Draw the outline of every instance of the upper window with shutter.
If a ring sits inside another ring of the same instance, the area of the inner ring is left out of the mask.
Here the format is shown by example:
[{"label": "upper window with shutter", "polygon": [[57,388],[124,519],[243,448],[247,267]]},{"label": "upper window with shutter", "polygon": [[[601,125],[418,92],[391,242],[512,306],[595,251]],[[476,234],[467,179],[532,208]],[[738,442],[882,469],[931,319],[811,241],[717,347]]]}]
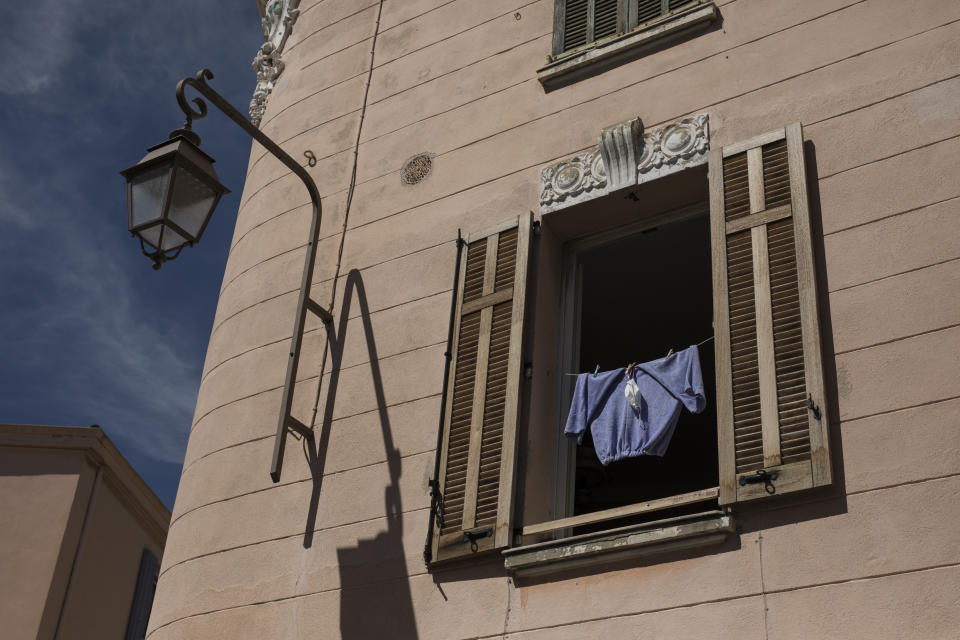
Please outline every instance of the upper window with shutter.
[{"label": "upper window with shutter", "polygon": [[452,339],[453,350],[449,368],[439,472],[441,500],[436,511],[436,523],[432,539],[432,561],[438,562],[507,547],[512,537],[512,504],[517,445],[517,428],[520,400],[521,357],[528,255],[532,217],[528,213],[498,227],[468,236],[458,266],[459,279]]},{"label": "upper window with shutter", "polygon": [[553,55],[557,56],[635,29],[649,27],[662,20],[703,3],[699,0],[556,0]]},{"label": "upper window with shutter", "polygon": [[655,41],[660,45],[665,38],[678,36],[715,21],[719,15],[712,0],[555,0],[552,54],[548,65],[538,71],[538,77],[547,89],[577,79],[584,66],[592,66],[601,61],[618,63],[643,46]]}]

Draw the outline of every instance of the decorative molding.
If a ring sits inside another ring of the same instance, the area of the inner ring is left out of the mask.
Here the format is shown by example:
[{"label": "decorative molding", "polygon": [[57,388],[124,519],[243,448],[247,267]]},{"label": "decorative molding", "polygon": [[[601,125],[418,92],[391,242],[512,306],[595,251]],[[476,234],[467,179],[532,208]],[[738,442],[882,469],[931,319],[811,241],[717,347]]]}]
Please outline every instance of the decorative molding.
[{"label": "decorative molding", "polygon": [[[641,184],[678,171],[705,163],[709,149],[709,114],[698,114],[644,133],[639,117],[602,130],[598,140],[598,147],[544,167],[541,171],[541,190],[540,201],[541,213],[547,213],[600,197],[621,189]],[[608,167],[615,167],[615,171],[608,171]]]},{"label": "decorative molding", "polygon": [[681,166],[692,166],[693,162],[699,159],[704,161],[709,147],[709,123],[707,114],[699,114],[647,133],[644,137],[638,165],[640,176],[647,176],[646,180],[640,179],[640,182],[649,180],[676,171],[670,167]]},{"label": "decorative molding", "polygon": [[[541,172],[541,211],[546,206],[554,205],[551,210],[565,206],[606,193],[607,178],[603,161],[599,153],[594,151],[567,159],[553,165],[545,167]],[[578,198],[585,194],[588,198]]]},{"label": "decorative molding", "polygon": [[266,109],[267,101],[284,69],[281,53],[299,15],[300,0],[258,0],[258,4],[265,41],[258,51],[251,65],[257,76],[257,84],[249,108],[250,120],[255,126],[259,126]]},{"label": "decorative molding", "polygon": [[607,188],[610,192],[635,185],[637,181],[637,150],[641,147],[640,138],[643,133],[643,125],[641,119],[637,117],[622,123],[603,129],[598,138],[599,151],[606,169],[607,181]]}]

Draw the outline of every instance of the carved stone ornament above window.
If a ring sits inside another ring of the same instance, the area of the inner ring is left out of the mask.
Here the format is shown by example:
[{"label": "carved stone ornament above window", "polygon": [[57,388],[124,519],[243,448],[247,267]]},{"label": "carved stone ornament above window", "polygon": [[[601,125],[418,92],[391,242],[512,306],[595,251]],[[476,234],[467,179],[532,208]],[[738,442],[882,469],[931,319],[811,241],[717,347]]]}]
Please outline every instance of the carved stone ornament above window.
[{"label": "carved stone ornament above window", "polygon": [[541,188],[540,203],[541,213],[547,213],[600,197],[619,190],[635,186],[684,169],[704,164],[709,150],[709,114],[700,114],[645,132],[638,117],[600,131],[597,148],[562,160],[541,169]]},{"label": "carved stone ornament above window", "polygon": [[252,63],[253,69],[257,75],[257,84],[249,108],[249,113],[253,124],[259,127],[266,108],[268,98],[284,68],[281,53],[299,15],[300,0],[257,0],[259,8],[265,41],[258,51]]}]

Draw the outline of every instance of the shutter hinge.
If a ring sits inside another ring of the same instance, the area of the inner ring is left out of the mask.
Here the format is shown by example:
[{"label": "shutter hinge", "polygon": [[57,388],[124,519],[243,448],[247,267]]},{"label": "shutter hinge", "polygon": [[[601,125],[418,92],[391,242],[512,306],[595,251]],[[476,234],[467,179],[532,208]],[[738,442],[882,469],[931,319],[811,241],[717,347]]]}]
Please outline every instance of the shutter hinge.
[{"label": "shutter hinge", "polygon": [[443,505],[444,499],[439,487],[439,479],[432,479],[429,481],[431,504],[431,513],[435,520],[435,525],[438,529],[442,529],[443,525]]},{"label": "shutter hinge", "polygon": [[814,401],[811,394],[809,394],[808,401],[808,407],[813,413],[814,417],[817,421],[821,421],[821,411],[818,405]]},{"label": "shutter hinge", "polygon": [[532,224],[532,230],[534,236],[539,236],[541,233],[541,220],[535,220]]},{"label": "shutter hinge", "polygon": [[475,553],[479,550],[477,540],[488,537],[492,537],[493,533],[493,529],[491,528],[480,529],[480,530],[464,532],[462,540],[464,542],[469,542],[470,544],[471,551]]},{"label": "shutter hinge", "polygon": [[740,476],[738,481],[740,486],[745,486],[748,484],[756,484],[763,483],[767,493],[772,495],[776,493],[776,488],[773,481],[777,479],[779,475],[779,470],[767,471],[762,469],[752,474]]}]

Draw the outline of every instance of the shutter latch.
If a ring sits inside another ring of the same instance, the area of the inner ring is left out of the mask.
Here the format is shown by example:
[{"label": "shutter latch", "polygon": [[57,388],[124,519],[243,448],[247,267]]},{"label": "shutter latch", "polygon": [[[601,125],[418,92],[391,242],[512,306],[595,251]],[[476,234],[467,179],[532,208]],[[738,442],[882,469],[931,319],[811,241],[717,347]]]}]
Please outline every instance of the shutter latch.
[{"label": "shutter latch", "polygon": [[812,397],[812,394],[809,394],[808,401],[808,408],[812,411],[814,416],[816,420],[821,421],[821,411],[818,405],[816,405]]},{"label": "shutter latch", "polygon": [[479,549],[477,541],[483,538],[490,537],[494,534],[492,528],[487,528],[483,529],[464,532],[462,540],[464,542],[470,542],[470,547],[472,552],[476,553]]},{"label": "shutter latch", "polygon": [[768,494],[775,494],[776,490],[773,481],[777,479],[779,475],[779,470],[768,471],[761,469],[753,474],[740,476],[738,481],[740,486],[745,486],[749,484],[756,484],[763,483],[765,489]]}]

